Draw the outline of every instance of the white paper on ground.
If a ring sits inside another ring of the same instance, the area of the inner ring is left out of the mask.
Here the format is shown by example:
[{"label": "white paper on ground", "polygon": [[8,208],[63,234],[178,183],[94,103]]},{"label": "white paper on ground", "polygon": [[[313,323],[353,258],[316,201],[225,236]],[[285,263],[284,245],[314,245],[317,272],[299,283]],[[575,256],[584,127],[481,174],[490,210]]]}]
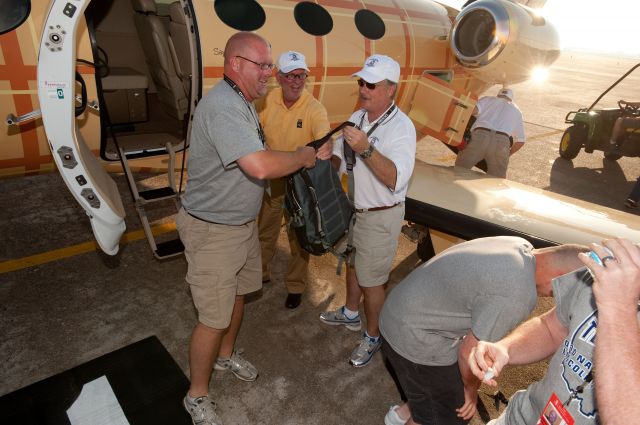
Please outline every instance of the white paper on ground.
[{"label": "white paper on ground", "polygon": [[84,385],[79,396],[73,404],[67,411],[67,415],[72,425],[129,425],[129,424],[108,380],[105,375]]}]

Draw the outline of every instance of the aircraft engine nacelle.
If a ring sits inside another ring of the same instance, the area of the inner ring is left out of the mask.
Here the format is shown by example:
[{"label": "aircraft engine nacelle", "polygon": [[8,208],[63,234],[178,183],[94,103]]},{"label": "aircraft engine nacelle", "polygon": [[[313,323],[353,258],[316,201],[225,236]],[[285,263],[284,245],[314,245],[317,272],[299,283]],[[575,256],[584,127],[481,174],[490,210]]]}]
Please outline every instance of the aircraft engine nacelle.
[{"label": "aircraft engine nacelle", "polygon": [[451,30],[450,42],[452,51],[460,65],[473,76],[488,83],[506,85],[528,80],[534,67],[549,67],[560,55],[560,40],[555,27],[533,9],[505,0],[480,0],[467,5],[457,16]]}]

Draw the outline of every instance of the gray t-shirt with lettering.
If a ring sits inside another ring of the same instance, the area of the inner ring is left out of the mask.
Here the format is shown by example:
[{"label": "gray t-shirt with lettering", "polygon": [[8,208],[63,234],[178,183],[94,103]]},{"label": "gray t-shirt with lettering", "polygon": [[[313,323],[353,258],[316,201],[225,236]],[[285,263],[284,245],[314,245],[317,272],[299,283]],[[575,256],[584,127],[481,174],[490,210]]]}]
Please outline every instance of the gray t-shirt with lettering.
[{"label": "gray t-shirt with lettering", "polygon": [[456,363],[459,343],[470,329],[479,340],[495,341],[503,337],[518,324],[529,316],[537,301],[535,278],[535,261],[530,243],[519,237],[493,237],[476,239],[453,246],[413,271],[391,291],[384,305],[380,318],[380,330],[386,341],[398,354],[415,363],[432,366],[447,366]]},{"label": "gray t-shirt with lettering", "polygon": [[188,180],[186,189],[181,202],[187,212],[205,220],[222,224],[237,225],[246,223],[256,219],[261,204],[264,187],[264,181],[250,177],[238,165],[236,161],[244,156],[264,149],[258,130],[257,114],[253,105],[245,101],[222,79],[200,102],[196,109],[191,133],[188,162]]}]

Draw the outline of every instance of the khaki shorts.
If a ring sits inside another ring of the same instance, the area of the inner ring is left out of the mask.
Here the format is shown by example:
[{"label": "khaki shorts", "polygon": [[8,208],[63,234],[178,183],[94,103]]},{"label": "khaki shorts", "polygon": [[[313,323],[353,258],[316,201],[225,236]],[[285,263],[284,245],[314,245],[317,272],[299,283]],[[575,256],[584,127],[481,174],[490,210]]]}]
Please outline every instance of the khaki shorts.
[{"label": "khaki shorts", "polygon": [[355,269],[359,284],[363,287],[371,287],[383,285],[387,282],[397,250],[398,239],[404,219],[405,207],[404,202],[392,208],[379,211],[370,211],[356,214],[356,220],[353,231],[353,244],[355,248],[355,254],[351,264]]},{"label": "khaki shorts", "polygon": [[229,225],[210,223],[194,218],[181,209],[176,218],[176,226],[185,248],[185,254],[188,265],[186,280],[189,284],[193,300],[198,313],[198,320],[206,326],[217,329],[224,329],[229,326],[236,295],[243,295],[258,290],[262,287],[261,278],[261,259],[256,220],[242,225]]}]

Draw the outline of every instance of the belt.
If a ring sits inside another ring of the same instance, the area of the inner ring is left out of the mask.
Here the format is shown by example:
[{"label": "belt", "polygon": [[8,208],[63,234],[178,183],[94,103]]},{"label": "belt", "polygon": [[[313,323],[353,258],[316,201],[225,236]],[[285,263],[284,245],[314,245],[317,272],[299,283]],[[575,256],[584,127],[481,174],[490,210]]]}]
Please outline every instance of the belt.
[{"label": "belt", "polygon": [[199,220],[200,221],[212,224],[220,224],[222,223],[218,223],[214,222],[204,219],[192,214],[191,213],[185,210],[185,212],[187,212],[187,214],[195,219]]},{"label": "belt", "polygon": [[482,130],[495,133],[501,135],[505,136],[509,138],[511,136],[508,134],[503,132],[492,130],[488,128],[482,127],[477,127],[473,129],[476,130]]},{"label": "belt", "polygon": [[360,209],[356,209],[354,210],[358,213],[371,212],[384,210],[393,208],[400,204],[401,203],[396,203],[390,206],[384,206],[368,208]]}]

